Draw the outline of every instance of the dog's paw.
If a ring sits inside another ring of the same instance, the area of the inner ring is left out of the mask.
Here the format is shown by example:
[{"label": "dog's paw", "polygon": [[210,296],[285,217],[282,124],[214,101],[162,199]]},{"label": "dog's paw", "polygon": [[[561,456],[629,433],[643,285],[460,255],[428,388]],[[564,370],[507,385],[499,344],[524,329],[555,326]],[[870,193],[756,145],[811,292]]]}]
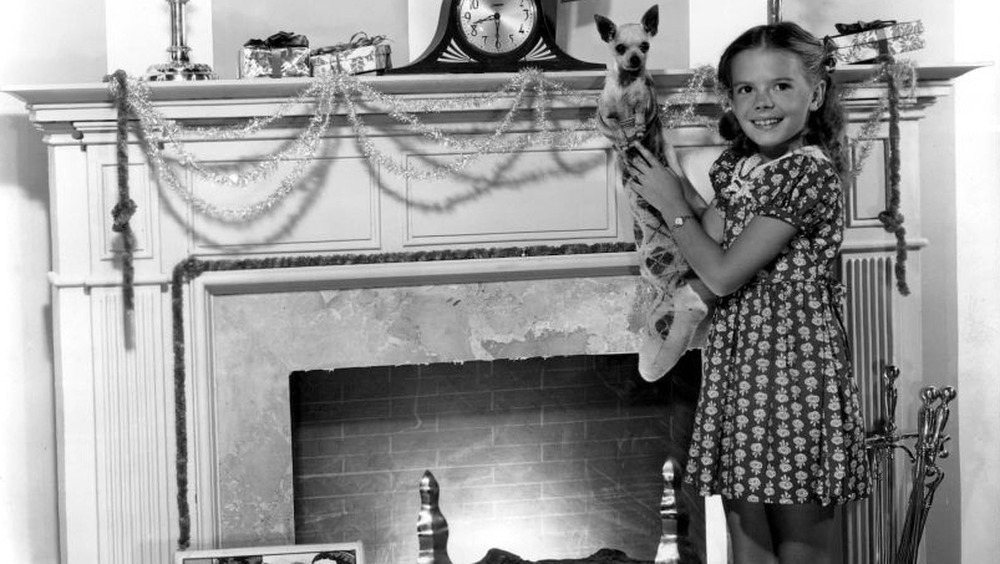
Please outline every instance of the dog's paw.
[{"label": "dog's paw", "polygon": [[632,126],[624,129],[625,137],[627,143],[641,142],[645,138],[646,130],[644,126]]}]

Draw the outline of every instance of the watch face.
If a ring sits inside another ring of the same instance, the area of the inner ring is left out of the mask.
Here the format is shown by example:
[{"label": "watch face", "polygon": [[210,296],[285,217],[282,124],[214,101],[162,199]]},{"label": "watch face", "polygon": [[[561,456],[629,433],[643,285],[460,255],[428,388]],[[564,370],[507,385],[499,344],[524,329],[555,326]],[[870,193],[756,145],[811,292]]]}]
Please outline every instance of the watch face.
[{"label": "watch face", "polygon": [[516,51],[526,43],[540,22],[535,0],[460,0],[457,4],[458,31],[472,49],[481,54],[492,55],[504,55]]}]

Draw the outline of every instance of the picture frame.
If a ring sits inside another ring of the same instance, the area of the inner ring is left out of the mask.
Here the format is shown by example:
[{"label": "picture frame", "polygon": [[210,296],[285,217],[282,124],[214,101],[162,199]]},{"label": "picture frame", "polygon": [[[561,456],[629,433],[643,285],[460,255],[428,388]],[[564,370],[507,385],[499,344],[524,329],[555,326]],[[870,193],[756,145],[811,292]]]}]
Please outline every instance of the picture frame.
[{"label": "picture frame", "polygon": [[179,551],[175,553],[175,564],[364,564],[363,544],[359,541],[352,542],[315,544],[230,548],[224,549]]}]

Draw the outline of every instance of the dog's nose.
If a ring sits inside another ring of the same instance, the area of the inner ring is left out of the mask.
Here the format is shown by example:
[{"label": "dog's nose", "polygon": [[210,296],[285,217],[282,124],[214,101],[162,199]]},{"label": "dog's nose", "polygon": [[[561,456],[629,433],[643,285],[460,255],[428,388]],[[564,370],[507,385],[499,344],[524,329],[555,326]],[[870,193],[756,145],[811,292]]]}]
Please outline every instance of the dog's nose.
[{"label": "dog's nose", "polygon": [[630,64],[630,66],[634,68],[638,67],[641,63],[641,58],[636,55],[632,55],[629,60]]}]

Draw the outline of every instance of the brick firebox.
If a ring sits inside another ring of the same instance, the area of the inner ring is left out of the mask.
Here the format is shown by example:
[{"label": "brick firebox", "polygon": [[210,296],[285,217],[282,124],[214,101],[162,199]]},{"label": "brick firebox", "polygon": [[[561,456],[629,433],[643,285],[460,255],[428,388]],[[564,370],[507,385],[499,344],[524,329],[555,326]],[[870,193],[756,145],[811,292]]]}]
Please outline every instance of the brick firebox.
[{"label": "brick firebox", "polygon": [[[656,383],[646,383],[637,375],[635,354],[621,354],[305,371],[290,376],[296,543],[363,541],[368,563],[410,564],[416,551],[417,484],[423,471],[430,468],[442,486],[441,507],[451,526],[449,549],[454,562],[476,562],[491,548],[501,548],[528,559],[585,557],[601,548],[617,548],[636,558],[653,560],[660,533],[659,503],[663,488],[659,470],[667,456],[683,457],[690,434],[691,412],[697,395],[698,354],[688,354],[671,374]],[[696,544],[703,547],[703,519],[694,518],[691,532]],[[689,511],[702,515],[700,500],[684,495]]]}]

